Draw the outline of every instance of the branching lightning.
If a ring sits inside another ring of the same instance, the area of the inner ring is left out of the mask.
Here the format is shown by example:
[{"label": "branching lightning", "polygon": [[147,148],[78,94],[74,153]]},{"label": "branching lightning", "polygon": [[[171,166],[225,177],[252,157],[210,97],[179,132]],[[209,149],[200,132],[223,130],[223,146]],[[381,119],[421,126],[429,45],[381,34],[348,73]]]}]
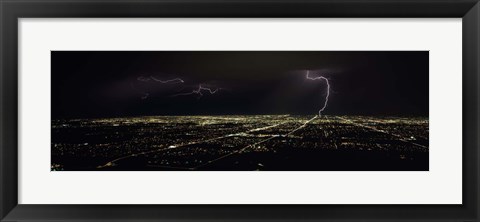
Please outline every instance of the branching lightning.
[{"label": "branching lightning", "polygon": [[169,83],[184,83],[184,80],[180,79],[181,78],[176,78],[169,80],[161,80],[156,78],[152,76],[150,76],[150,79],[155,80],[153,81],[159,82],[164,84]]},{"label": "branching lightning", "polygon": [[[184,93],[180,93],[172,95],[169,97],[185,96],[192,95],[196,95],[198,100],[199,99],[206,93],[210,94],[211,95],[215,94],[221,90],[223,90],[223,88],[217,88],[215,89],[203,86],[202,84],[199,84],[198,87],[190,92]],[[136,79],[139,81],[144,82],[148,82],[152,81],[157,82],[163,84],[182,84],[186,82],[183,79],[179,78],[170,79],[166,80],[159,79],[153,76],[145,77],[146,76],[141,76]],[[140,98],[145,99],[150,95],[147,91],[145,94]]]},{"label": "branching lightning", "polygon": [[322,76],[314,77],[310,77],[309,74],[309,70],[307,70],[306,77],[306,79],[311,80],[324,80],[326,82],[327,86],[325,101],[323,106],[319,111],[319,112],[318,116],[321,117],[322,112],[325,110],[328,104],[329,94],[330,96],[330,87],[329,80],[326,78]]},{"label": "branching lightning", "polygon": [[137,78],[138,81],[147,82],[151,80],[162,83],[163,84],[172,83],[170,84],[180,83],[184,83],[184,80],[180,79],[181,78],[177,78],[166,80],[162,80],[157,78],[153,76],[147,77],[141,76]]},{"label": "branching lightning", "polygon": [[191,91],[192,92],[185,93],[181,93],[172,95],[172,97],[180,96],[197,95],[197,99],[201,98],[204,94],[205,91],[211,95],[215,94],[221,90],[223,89],[221,88],[219,88],[213,89],[205,87],[200,84],[199,84],[198,88]]},{"label": "branching lightning", "polygon": [[[162,84],[173,84],[184,83],[184,80],[177,78],[166,80],[164,80],[158,79],[153,76],[147,77],[141,76],[137,78],[138,81],[145,82],[153,81],[158,82]],[[150,93],[148,92],[142,92],[143,95],[140,98],[143,100],[147,99],[150,95]],[[134,90],[139,91],[133,85],[132,83],[131,85]]]}]

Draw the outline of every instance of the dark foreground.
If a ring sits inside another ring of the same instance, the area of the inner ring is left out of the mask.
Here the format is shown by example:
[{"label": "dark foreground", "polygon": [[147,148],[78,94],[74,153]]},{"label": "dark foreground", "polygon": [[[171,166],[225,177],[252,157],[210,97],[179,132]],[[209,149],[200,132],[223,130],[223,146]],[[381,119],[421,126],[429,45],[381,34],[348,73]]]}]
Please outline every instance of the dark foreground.
[{"label": "dark foreground", "polygon": [[354,116],[326,116],[314,119],[306,124],[314,116],[186,116],[172,117],[164,116],[129,118],[102,119],[52,120],[52,170],[76,171],[105,170],[145,171],[184,170],[244,171],[249,170],[282,171],[424,171],[429,169],[428,135],[428,118],[385,118]]}]

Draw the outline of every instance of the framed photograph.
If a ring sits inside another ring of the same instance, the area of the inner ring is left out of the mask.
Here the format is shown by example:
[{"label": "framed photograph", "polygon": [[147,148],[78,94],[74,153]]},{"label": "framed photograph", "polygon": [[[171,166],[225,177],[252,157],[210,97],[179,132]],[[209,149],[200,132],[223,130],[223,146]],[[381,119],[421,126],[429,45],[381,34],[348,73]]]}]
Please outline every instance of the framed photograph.
[{"label": "framed photograph", "polygon": [[262,221],[363,221],[367,220],[406,221],[479,221],[479,143],[478,139],[479,41],[480,6],[477,0],[454,1],[430,0],[398,1],[321,1],[166,1],[162,0],[132,1],[51,0],[17,1],[2,0],[1,5],[1,75],[0,148],[1,160],[0,221],[144,221],[148,220],[169,221]]}]

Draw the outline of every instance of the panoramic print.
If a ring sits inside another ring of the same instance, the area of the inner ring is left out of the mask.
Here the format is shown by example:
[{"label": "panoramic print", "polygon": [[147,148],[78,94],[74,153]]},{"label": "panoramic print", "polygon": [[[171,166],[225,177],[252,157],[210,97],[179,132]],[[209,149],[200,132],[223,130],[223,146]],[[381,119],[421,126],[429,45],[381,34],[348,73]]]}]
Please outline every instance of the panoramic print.
[{"label": "panoramic print", "polygon": [[429,55],[428,51],[51,51],[52,84],[51,171],[429,171]]}]

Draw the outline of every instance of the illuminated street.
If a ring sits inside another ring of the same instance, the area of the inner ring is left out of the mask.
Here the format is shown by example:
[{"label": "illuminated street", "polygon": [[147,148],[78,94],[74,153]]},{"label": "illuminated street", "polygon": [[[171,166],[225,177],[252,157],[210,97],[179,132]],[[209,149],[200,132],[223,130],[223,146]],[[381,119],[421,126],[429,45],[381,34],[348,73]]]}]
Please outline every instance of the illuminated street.
[{"label": "illuminated street", "polygon": [[350,171],[369,170],[428,170],[428,118],[386,118],[362,116],[323,116],[321,118],[310,116],[267,115],[250,115],[246,116],[159,116],[128,118],[55,120],[52,123],[52,170],[217,170],[271,170],[302,170],[306,171],[329,170],[346,170]]}]

